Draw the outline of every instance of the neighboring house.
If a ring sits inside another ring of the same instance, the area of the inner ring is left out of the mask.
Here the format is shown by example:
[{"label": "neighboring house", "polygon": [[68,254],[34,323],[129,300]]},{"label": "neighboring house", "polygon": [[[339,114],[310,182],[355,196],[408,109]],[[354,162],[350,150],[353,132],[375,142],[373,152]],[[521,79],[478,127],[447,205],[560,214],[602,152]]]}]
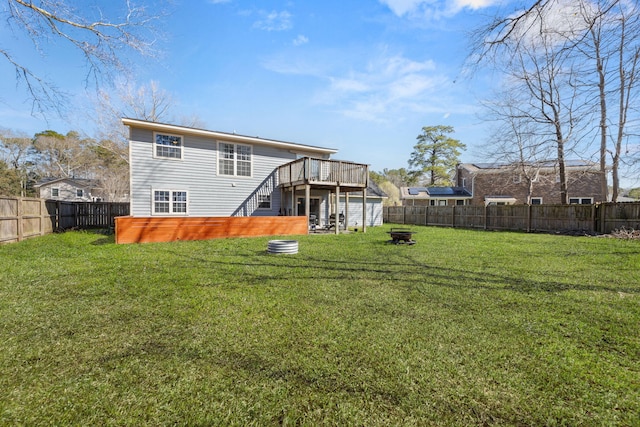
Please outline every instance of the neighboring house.
[{"label": "neighboring house", "polygon": [[348,193],[353,195],[349,204],[350,208],[360,192],[360,201],[367,206],[366,211],[376,210],[381,197],[362,200],[362,190],[368,185],[368,165],[346,162],[329,159],[338,150],[295,143],[139,120],[124,117],[123,124],[129,127],[131,217],[172,216],[205,217],[303,215],[312,214],[318,218],[318,226],[329,224],[331,214],[338,212],[340,207],[335,202],[337,193],[342,198]]},{"label": "neighboring house", "polygon": [[[472,193],[471,204],[475,205],[506,204],[561,204],[559,168],[556,161],[548,161],[531,164],[467,163],[458,165],[456,173],[456,184]],[[569,204],[592,204],[606,201],[607,194],[603,194],[601,185],[603,177],[598,164],[588,161],[572,160],[566,162],[565,170],[567,178],[567,196]]]},{"label": "neighboring house", "polygon": [[[401,187],[401,198],[404,206],[432,206],[477,205],[540,204],[561,204],[559,170],[556,162],[549,161],[526,165],[518,164],[484,163],[469,163],[459,164],[456,170],[455,187]],[[601,190],[602,175],[596,163],[585,161],[567,161],[565,170],[568,178],[567,194],[569,203],[580,204],[591,204],[607,201]]]},{"label": "neighboring house", "polygon": [[34,185],[38,192],[39,197],[45,199],[65,201],[82,202],[100,201],[102,200],[98,182],[94,180],[70,178],[46,178]]},{"label": "neighboring house", "polygon": [[460,187],[401,187],[401,198],[403,206],[440,206],[463,205],[470,204],[472,195],[467,189]]}]

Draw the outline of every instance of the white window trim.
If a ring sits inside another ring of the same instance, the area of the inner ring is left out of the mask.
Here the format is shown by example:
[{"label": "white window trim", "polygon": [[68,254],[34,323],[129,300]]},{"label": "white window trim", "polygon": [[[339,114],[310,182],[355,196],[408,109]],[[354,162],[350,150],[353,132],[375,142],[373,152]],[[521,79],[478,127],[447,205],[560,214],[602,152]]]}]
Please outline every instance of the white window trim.
[{"label": "white window trim", "polygon": [[[51,190],[51,197],[60,197],[60,188],[58,187],[52,187]],[[54,195],[54,191],[58,193]]]},{"label": "white window trim", "polygon": [[534,205],[533,200],[538,200],[540,201],[539,205],[543,204],[543,198],[541,197],[531,197],[530,200],[530,204]]},{"label": "white window trim", "polygon": [[84,190],[82,189],[76,189],[76,197],[80,197],[80,198],[84,197]]},{"label": "white window trim", "polygon": [[[153,156],[154,159],[170,160],[175,161],[182,161],[184,158],[184,136],[182,135],[163,132],[153,132],[153,142],[152,146]],[[180,158],[174,157],[161,156],[157,155],[157,151],[158,143],[156,145],[157,135],[163,135],[175,137],[179,137],[181,142],[180,146]]]},{"label": "white window trim", "polygon": [[[221,177],[247,178],[253,178],[254,157],[253,151],[253,145],[247,144],[240,144],[231,142],[221,141],[217,141],[217,175]],[[221,173],[220,160],[221,162],[221,150],[220,145],[223,144],[232,145],[234,149],[233,168],[234,174],[225,174]],[[237,172],[238,153],[237,146],[248,147],[250,150],[250,175],[238,175]]]},{"label": "white window trim", "polygon": [[[257,206],[258,204],[257,210],[264,210],[264,211],[268,210],[272,210],[273,203],[272,202],[272,194],[259,194],[257,197]],[[268,197],[269,199],[269,207],[260,207],[261,200],[259,199],[262,197]]]},{"label": "white window trim", "polygon": [[[189,212],[190,199],[188,190],[178,189],[155,188],[151,190],[151,214],[154,216],[188,216]],[[169,208],[170,212],[156,212],[155,207],[155,193],[160,191],[164,191],[169,192]],[[182,192],[186,193],[186,212],[174,212],[173,197],[173,192]]]},{"label": "white window trim", "polygon": [[[568,200],[569,200],[569,204],[585,204],[586,203],[583,203],[581,202],[585,199],[589,199],[590,201],[591,202],[587,203],[586,204],[593,204],[593,197],[569,197]],[[579,203],[571,203],[571,200],[576,200],[577,198],[578,202]]]}]

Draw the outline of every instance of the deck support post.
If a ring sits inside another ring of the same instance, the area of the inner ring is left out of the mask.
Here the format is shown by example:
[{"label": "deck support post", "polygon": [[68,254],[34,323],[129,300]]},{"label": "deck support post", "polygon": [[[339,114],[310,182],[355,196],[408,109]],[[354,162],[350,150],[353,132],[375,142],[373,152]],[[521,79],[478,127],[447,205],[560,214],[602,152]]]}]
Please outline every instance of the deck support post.
[{"label": "deck support post", "polygon": [[367,223],[367,190],[366,186],[363,190],[362,203],[362,229],[363,233],[366,233]]},{"label": "deck support post", "polygon": [[310,188],[311,188],[310,184],[305,184],[305,213],[307,217],[307,222],[309,221],[310,209]]},{"label": "deck support post", "polygon": [[349,192],[347,192],[349,191],[345,192],[345,207],[344,211],[345,225],[345,230],[348,230],[349,222]]},{"label": "deck support post", "polygon": [[339,218],[339,205],[340,191],[340,187],[338,184],[336,187],[336,193],[334,209],[335,219],[335,233],[337,236],[340,232],[339,227],[340,229]]}]

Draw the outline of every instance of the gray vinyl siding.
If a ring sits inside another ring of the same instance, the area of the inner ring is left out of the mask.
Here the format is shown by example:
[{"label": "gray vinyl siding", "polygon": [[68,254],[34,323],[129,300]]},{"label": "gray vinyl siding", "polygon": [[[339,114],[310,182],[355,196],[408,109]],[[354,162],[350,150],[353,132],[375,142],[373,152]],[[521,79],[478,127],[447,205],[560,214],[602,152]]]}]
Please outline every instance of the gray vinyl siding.
[{"label": "gray vinyl siding", "polygon": [[[187,216],[247,216],[278,215],[280,208],[280,192],[278,187],[276,170],[278,166],[295,159],[295,154],[286,150],[260,145],[252,145],[252,177],[218,176],[218,146],[216,140],[199,136],[183,135],[182,160],[154,158],[153,147],[153,131],[139,128],[132,128],[130,146],[131,170],[131,215],[136,216],[152,216],[152,190],[175,190],[188,192]],[[257,209],[257,196],[259,192],[271,195],[271,210]]]},{"label": "gray vinyl siding", "polygon": [[[367,226],[378,226],[383,225],[383,204],[381,198],[373,197],[367,197],[366,207],[367,211],[366,214]],[[348,213],[349,217],[348,222],[350,227],[362,226],[362,196],[349,195],[349,206]],[[345,212],[345,197],[341,195],[339,212]]]}]

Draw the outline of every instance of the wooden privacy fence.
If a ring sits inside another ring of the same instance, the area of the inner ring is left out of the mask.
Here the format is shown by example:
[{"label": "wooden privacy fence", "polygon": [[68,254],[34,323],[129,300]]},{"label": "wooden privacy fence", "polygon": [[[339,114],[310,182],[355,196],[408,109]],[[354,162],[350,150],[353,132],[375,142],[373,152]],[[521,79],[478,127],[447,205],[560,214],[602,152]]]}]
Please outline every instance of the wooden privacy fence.
[{"label": "wooden privacy fence", "polygon": [[93,228],[110,228],[115,226],[114,217],[129,215],[129,203],[79,202],[68,202],[30,198],[0,197],[0,243],[9,243],[21,241],[28,238],[45,235],[55,231],[76,228],[86,229]]},{"label": "wooden privacy fence", "polygon": [[540,232],[564,232],[575,231],[595,233],[609,233],[617,229],[640,229],[640,203],[605,203],[594,205],[502,205],[480,206],[415,206],[383,207],[383,218],[385,223],[421,225],[429,225],[477,229]]}]

